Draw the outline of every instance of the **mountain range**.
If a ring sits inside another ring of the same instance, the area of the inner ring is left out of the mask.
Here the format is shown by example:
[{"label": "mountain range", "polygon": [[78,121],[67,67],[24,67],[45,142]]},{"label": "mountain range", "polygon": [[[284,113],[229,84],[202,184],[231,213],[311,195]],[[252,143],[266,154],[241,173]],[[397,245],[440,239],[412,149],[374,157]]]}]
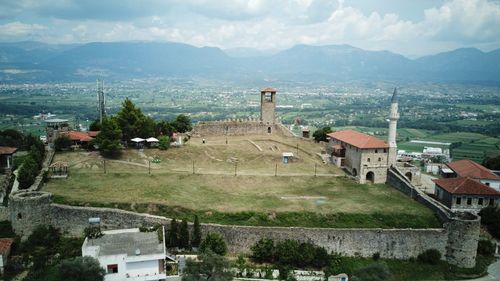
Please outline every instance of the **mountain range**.
[{"label": "mountain range", "polygon": [[473,48],[464,48],[414,59],[410,59],[388,51],[369,51],[347,45],[330,45],[320,46],[300,45],[281,51],[261,51],[250,49],[233,49],[225,51],[218,48],[208,47],[195,47],[187,44],[168,42],[103,42],[60,45],[29,41],[13,43],[0,43],[0,83],[94,81],[98,78],[115,81],[127,79],[167,77],[178,78],[196,78],[237,81],[286,81],[309,82],[359,81],[453,82],[487,84],[500,84],[500,49],[488,52],[484,52]]}]

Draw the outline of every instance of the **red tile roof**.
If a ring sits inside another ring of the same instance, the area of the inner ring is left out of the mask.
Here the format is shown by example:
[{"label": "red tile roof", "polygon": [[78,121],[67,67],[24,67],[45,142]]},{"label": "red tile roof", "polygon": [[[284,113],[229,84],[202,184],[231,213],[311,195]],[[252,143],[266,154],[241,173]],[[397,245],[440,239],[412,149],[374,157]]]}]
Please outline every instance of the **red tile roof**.
[{"label": "red tile roof", "polygon": [[69,140],[76,141],[87,142],[93,139],[94,138],[90,136],[89,132],[82,132],[74,131],[71,131],[67,132],[63,132],[62,134],[66,135],[71,139]]},{"label": "red tile roof", "polygon": [[468,177],[459,177],[457,178],[446,178],[433,180],[435,184],[452,194],[482,195],[493,195],[500,196],[500,192],[477,181]]},{"label": "red tile roof", "polygon": [[455,172],[458,176],[463,177],[470,177],[476,179],[485,179],[500,180],[500,177],[496,175],[492,172],[483,166],[473,161],[464,159],[466,160],[460,160],[448,163],[447,166]]},{"label": "red tile roof", "polygon": [[15,238],[0,238],[0,253],[5,253],[10,250],[12,243],[13,245],[14,239]]},{"label": "red tile roof", "polygon": [[263,89],[262,88],[261,92],[277,92],[277,90],[273,88],[269,87],[267,87]]},{"label": "red tile roof", "polygon": [[15,153],[17,150],[17,148],[13,147],[4,146],[0,146],[0,155],[9,155]]},{"label": "red tile roof", "polygon": [[326,134],[332,138],[344,142],[356,147],[363,149],[374,148],[389,148],[388,144],[384,141],[370,135],[352,130],[344,130]]},{"label": "red tile roof", "polygon": [[87,131],[86,133],[91,137],[96,137],[97,135],[100,131]]}]

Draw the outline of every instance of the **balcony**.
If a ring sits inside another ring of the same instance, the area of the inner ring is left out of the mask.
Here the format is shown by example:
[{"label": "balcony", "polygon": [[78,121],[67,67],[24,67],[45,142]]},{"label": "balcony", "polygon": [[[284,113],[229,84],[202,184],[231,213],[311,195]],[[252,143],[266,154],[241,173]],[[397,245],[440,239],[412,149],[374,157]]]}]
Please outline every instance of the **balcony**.
[{"label": "balcony", "polygon": [[130,276],[127,272],[127,276],[126,280],[129,281],[147,281],[162,280],[166,279],[167,275],[163,273],[153,274],[149,274],[139,275],[135,274],[132,276]]}]

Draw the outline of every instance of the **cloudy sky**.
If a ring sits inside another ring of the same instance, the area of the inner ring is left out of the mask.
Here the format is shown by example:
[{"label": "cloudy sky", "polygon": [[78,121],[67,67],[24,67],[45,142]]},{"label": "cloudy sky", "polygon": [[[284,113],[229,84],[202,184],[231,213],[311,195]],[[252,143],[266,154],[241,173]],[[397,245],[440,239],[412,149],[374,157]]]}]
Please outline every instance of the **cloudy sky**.
[{"label": "cloudy sky", "polygon": [[322,45],[331,44],[348,44],[371,50],[389,50],[412,57],[463,47],[476,47],[485,51],[500,48],[500,0],[306,0],[0,0],[0,41],[6,42],[26,40],[33,40],[54,43],[80,43],[98,41],[115,41],[142,40],[182,42],[199,46],[216,46],[224,49],[244,47],[262,49],[283,49],[298,44]]}]

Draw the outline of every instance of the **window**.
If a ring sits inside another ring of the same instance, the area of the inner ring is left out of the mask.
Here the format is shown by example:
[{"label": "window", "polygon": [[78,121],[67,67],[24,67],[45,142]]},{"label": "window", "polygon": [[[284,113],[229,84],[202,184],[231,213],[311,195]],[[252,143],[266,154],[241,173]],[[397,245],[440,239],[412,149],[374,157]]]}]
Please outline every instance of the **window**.
[{"label": "window", "polygon": [[483,198],[478,198],[478,205],[483,205]]},{"label": "window", "polygon": [[370,158],[367,158],[367,162],[370,162]]},{"label": "window", "polygon": [[379,156],[378,161],[379,162],[381,162],[381,158]]},{"label": "window", "polygon": [[490,186],[490,183],[488,182],[486,182],[485,185]]},{"label": "window", "polygon": [[384,149],[384,153],[388,152],[387,151],[387,149]]},{"label": "window", "polygon": [[378,151],[379,150],[375,149],[375,153],[378,153]]},{"label": "window", "polygon": [[472,198],[467,198],[467,205],[471,205],[472,203]]},{"label": "window", "polygon": [[107,273],[109,274],[114,273],[118,273],[118,265],[116,264],[109,264],[111,265],[107,265]]},{"label": "window", "polygon": [[457,197],[456,200],[456,204],[459,205],[461,204],[461,197]]},{"label": "window", "polygon": [[493,206],[494,205],[494,201],[496,201],[492,198],[490,198],[489,203],[489,205]]}]

